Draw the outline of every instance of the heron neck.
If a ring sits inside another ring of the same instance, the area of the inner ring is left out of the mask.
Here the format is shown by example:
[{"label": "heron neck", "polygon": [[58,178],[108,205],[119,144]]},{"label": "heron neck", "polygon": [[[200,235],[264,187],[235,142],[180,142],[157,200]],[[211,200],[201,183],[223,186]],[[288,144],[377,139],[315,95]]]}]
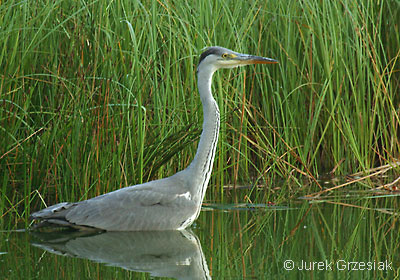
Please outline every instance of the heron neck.
[{"label": "heron neck", "polygon": [[212,69],[198,69],[198,87],[203,107],[203,128],[195,157],[187,169],[191,174],[193,180],[195,180],[194,184],[199,192],[198,194],[201,202],[202,201],[209,181],[212,169],[217,143],[219,133],[220,119],[219,108],[211,93],[211,83],[214,70]]}]

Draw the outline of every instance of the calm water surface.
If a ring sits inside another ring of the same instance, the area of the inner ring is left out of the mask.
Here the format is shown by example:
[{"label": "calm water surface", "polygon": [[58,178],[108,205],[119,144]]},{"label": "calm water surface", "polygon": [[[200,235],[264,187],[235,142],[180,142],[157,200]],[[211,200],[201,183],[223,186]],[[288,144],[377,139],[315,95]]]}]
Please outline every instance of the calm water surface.
[{"label": "calm water surface", "polygon": [[377,279],[398,277],[400,266],[399,248],[400,244],[398,218],[388,207],[377,207],[375,200],[364,200],[362,207],[349,206],[344,203],[312,203],[301,201],[285,206],[269,206],[239,207],[240,210],[231,210],[235,207],[213,207],[204,209],[195,225],[188,231],[121,233],[92,233],[68,232],[34,233],[1,231],[0,278],[7,279],[148,279],[156,277],[178,279],[286,279],[313,278],[322,279],[329,275],[333,279],[345,279],[356,277],[364,279]]}]

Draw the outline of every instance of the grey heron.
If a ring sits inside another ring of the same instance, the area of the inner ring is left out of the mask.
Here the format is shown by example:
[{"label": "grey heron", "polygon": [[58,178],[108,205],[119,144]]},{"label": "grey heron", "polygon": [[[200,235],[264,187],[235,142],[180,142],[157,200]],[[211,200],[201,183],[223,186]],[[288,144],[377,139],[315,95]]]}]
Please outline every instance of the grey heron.
[{"label": "grey heron", "polygon": [[208,48],[201,54],[197,68],[198,88],[203,108],[203,128],[195,157],[187,168],[169,177],[145,183],[124,188],[83,201],[71,203],[65,202],[54,205],[32,214],[30,218],[34,220],[39,220],[43,223],[82,229],[97,229],[109,231],[139,231],[162,230],[181,230],[191,225],[199,215],[202,203],[210,177],[218,139],[220,123],[220,117],[218,105],[214,99],[211,90],[212,77],[216,70],[223,68],[232,68],[245,65],[278,63],[274,59],[238,53],[225,48],[213,46]]}]

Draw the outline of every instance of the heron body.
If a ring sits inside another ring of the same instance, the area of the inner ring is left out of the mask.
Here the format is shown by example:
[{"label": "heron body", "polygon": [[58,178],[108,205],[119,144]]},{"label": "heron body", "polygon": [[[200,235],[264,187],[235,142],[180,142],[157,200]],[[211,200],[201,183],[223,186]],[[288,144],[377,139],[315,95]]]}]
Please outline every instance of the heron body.
[{"label": "heron body", "polygon": [[195,157],[188,167],[170,177],[124,188],[83,201],[74,203],[65,202],[54,205],[32,214],[30,219],[39,220],[46,224],[53,224],[83,229],[92,228],[110,231],[137,231],[160,230],[180,230],[190,226],[199,215],[202,203],[211,174],[218,138],[220,122],[220,116],[218,106],[211,93],[211,83],[214,72],[221,68],[231,68],[243,65],[277,63],[274,59],[242,54],[220,47],[209,47],[201,55],[197,70],[198,80],[198,88],[203,108],[203,129]]}]

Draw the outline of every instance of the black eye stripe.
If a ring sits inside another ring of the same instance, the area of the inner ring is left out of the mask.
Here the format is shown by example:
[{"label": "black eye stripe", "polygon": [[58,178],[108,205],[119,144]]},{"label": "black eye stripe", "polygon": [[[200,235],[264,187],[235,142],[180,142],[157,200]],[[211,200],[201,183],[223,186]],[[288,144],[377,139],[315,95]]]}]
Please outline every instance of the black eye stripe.
[{"label": "black eye stripe", "polygon": [[[217,47],[213,46],[215,47],[210,47],[205,50],[201,55],[198,64],[200,64],[207,56],[212,54],[220,56],[224,58],[228,57],[229,53],[229,51],[231,50],[220,47]],[[225,55],[227,56],[223,57],[222,53]]]}]

